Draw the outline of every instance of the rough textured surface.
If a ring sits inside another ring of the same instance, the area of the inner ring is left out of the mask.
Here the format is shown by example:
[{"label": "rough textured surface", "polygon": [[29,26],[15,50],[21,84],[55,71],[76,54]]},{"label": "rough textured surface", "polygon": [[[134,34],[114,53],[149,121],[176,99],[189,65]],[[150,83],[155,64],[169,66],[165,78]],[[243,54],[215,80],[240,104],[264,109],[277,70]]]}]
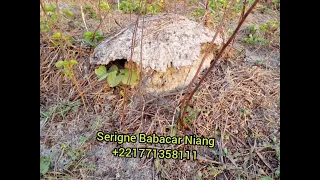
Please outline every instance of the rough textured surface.
[{"label": "rough textured surface", "polygon": [[[200,24],[190,20],[182,16],[174,14],[164,14],[145,18],[143,31],[142,56],[142,72],[146,74],[152,70],[152,76],[146,76],[143,81],[147,91],[152,92],[159,91],[157,92],[172,90],[178,87],[184,86],[190,82],[195,73],[202,58],[202,53],[205,45],[211,41],[214,35],[214,33]],[[95,50],[93,56],[90,60],[91,63],[102,64],[107,64],[118,59],[129,59],[131,50],[132,38],[134,30],[134,24],[131,24],[114,35],[108,38],[98,45]],[[141,39],[142,21],[141,19],[138,27],[134,49],[133,60],[136,64],[140,64]],[[213,55],[210,55],[203,67],[203,68],[207,68]],[[223,42],[219,36],[214,43],[219,45]]]}]

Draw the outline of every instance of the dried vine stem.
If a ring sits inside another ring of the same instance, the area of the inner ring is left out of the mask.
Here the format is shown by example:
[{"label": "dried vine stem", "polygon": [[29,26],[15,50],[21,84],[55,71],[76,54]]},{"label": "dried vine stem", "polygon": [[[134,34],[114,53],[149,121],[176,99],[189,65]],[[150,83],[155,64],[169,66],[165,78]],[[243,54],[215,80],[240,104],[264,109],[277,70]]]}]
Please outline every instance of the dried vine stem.
[{"label": "dried vine stem", "polygon": [[[222,29],[223,24],[229,13],[230,13],[233,6],[235,2],[235,0],[233,0],[230,7],[223,16],[221,22],[218,27],[216,32],[209,46],[206,50],[206,51],[198,68],[196,73],[191,81],[188,86],[187,90],[183,99],[181,102],[181,107],[182,107],[179,112],[178,117],[178,126],[180,129],[180,124],[182,124],[186,129],[186,124],[182,121],[183,117],[182,114],[185,114],[185,111],[187,107],[183,106],[183,105],[188,97],[190,95],[188,94],[191,88],[191,87],[198,76],[200,72],[202,67],[205,60],[209,54],[210,50],[212,49],[214,45],[214,41],[215,41],[218,35]],[[181,113],[182,112],[184,113]]]},{"label": "dried vine stem", "polygon": [[[136,37],[139,21],[140,16],[141,12],[142,1],[140,0],[140,4],[138,17],[137,18],[135,24],[132,40],[131,47],[131,51],[130,56],[128,62],[129,71],[127,83],[128,85],[130,81],[131,82],[132,75],[132,71],[134,66],[134,63],[132,59],[134,51],[134,46],[136,43]],[[122,111],[121,124],[123,124],[124,123],[126,107],[127,93],[128,88],[126,85],[124,88],[124,98]],[[141,56],[142,54],[142,42],[141,44]],[[142,56],[141,58],[141,64],[142,62]],[[142,41],[142,36],[141,38],[141,43]],[[142,64],[141,65],[142,67]]]},{"label": "dried vine stem", "polygon": [[[128,65],[130,70],[129,71],[128,81],[126,82],[130,82],[131,80],[132,72],[131,74],[132,64],[133,63],[132,59],[134,51],[134,47],[137,29],[139,21],[139,14],[136,21],[133,34],[131,46],[131,51],[130,56],[128,61]],[[125,123],[124,122],[126,108],[127,92],[128,88],[126,85],[124,88],[124,98],[122,111],[121,124]]]},{"label": "dried vine stem", "polygon": [[[142,81],[142,67],[143,69],[142,62],[142,52],[143,52],[142,48],[144,27],[144,15],[142,15],[142,22],[141,33],[140,48],[140,71],[139,75],[140,79],[139,82],[139,87],[141,87]],[[144,104],[142,104],[141,111],[141,122],[143,122],[144,110]],[[146,11],[146,0],[144,3],[144,8],[145,8],[144,10]],[[141,101],[142,103],[143,95],[143,94],[141,94]],[[142,5],[142,1],[140,1],[140,8]],[[141,14],[141,9],[140,12]]]},{"label": "dried vine stem", "polygon": [[[247,0],[245,0],[243,1],[243,8],[242,8],[241,16],[239,20],[239,23],[240,23],[240,21],[243,19],[246,7],[246,9]],[[232,41],[232,47],[234,43],[234,40]],[[235,39],[235,38],[234,38]]]},{"label": "dried vine stem", "polygon": [[[195,92],[197,91],[201,84],[207,76],[209,73],[214,67],[219,59],[222,55],[225,50],[232,40],[234,39],[240,28],[249,14],[251,13],[253,9],[259,1],[260,0],[255,0],[251,7],[250,7],[241,20],[235,30],[231,36],[228,40],[226,44],[222,47],[218,54],[214,59],[210,66],[204,75],[191,93],[190,95],[186,94],[185,97],[187,100],[185,107],[183,102],[182,104],[181,102],[180,109],[184,108],[183,109],[183,112],[181,116],[179,116],[179,121],[183,123],[181,124],[184,124],[183,120],[186,112],[186,109]],[[178,128],[180,128],[179,125]]]},{"label": "dried vine stem", "polygon": [[243,8],[241,14],[241,18],[239,22],[243,19],[244,15],[247,2],[248,1],[244,0],[243,4]]}]

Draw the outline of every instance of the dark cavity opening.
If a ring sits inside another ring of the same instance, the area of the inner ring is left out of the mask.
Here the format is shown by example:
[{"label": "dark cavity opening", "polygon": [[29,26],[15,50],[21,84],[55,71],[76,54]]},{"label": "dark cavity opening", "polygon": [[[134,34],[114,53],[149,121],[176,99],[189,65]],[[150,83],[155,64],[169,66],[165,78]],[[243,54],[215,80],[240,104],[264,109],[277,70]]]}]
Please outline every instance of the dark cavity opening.
[{"label": "dark cavity opening", "polygon": [[125,64],[127,61],[127,59],[118,59],[114,61],[112,61],[107,65],[107,69],[109,69],[109,67],[113,66],[111,65],[115,65],[120,69],[124,69],[125,68]]}]

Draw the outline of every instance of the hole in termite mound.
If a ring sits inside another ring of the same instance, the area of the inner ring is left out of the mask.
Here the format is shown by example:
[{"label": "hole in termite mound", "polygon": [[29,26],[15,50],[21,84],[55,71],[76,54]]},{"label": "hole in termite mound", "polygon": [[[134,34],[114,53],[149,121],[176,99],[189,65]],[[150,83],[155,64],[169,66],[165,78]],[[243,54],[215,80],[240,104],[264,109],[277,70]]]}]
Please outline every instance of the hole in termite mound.
[{"label": "hole in termite mound", "polygon": [[135,70],[139,69],[136,63],[132,61],[131,62],[130,64],[127,60],[128,59],[116,59],[115,61],[111,61],[110,63],[106,65],[106,68],[109,69],[112,65],[116,65],[119,69],[123,69],[128,68],[135,71]]},{"label": "hole in termite mound", "polygon": [[126,62],[127,64],[127,59],[118,59],[114,61],[112,61],[106,65],[106,68],[109,69],[112,65],[116,65],[119,69],[124,69],[125,67]]}]

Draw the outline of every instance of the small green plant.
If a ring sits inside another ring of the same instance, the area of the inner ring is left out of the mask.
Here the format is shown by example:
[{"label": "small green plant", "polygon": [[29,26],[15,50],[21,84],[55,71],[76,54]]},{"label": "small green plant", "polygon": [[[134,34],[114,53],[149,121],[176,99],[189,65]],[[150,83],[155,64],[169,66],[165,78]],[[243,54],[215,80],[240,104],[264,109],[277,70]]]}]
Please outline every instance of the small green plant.
[{"label": "small green plant", "polygon": [[142,13],[152,14],[156,14],[160,13],[163,8],[163,4],[160,2],[153,2],[153,3],[147,6],[146,11],[147,12],[143,12],[142,10]]},{"label": "small green plant", "polygon": [[246,37],[242,38],[242,41],[246,43],[254,45],[260,43],[260,44],[265,45],[269,44],[269,41],[266,39],[264,37],[265,33],[264,35],[263,31],[265,27],[263,26],[249,25],[247,26],[248,34]]},{"label": "small green plant", "polygon": [[249,117],[251,113],[249,109],[243,108],[241,108],[240,111],[240,117],[243,118]]},{"label": "small green plant", "polygon": [[273,0],[272,3],[272,9],[277,10],[281,9],[280,8],[280,0]]},{"label": "small green plant", "polygon": [[57,20],[57,16],[55,12],[56,10],[56,6],[52,4],[47,4],[44,8],[45,13],[50,17],[51,22],[56,22]]},{"label": "small green plant", "polygon": [[50,28],[49,24],[47,23],[40,23],[40,31],[43,32],[47,32]]},{"label": "small green plant", "polygon": [[84,13],[88,14],[90,19],[91,18],[92,18],[96,20],[99,20],[99,18],[97,14],[93,9],[93,6],[90,4],[86,4],[84,7]]},{"label": "small green plant", "polygon": [[247,28],[249,30],[250,34],[254,34],[257,33],[258,29],[258,27],[254,25],[248,25]]},{"label": "small green plant", "polygon": [[80,100],[73,102],[67,101],[63,101],[57,105],[55,113],[60,115],[64,118],[66,116],[67,112],[72,111],[77,112],[78,110],[79,105],[81,105],[81,101]]},{"label": "small green plant", "polygon": [[78,160],[82,155],[83,157],[84,152],[81,150],[74,149],[70,149],[67,153],[72,160],[74,161]]},{"label": "small green plant", "polygon": [[66,114],[70,111],[78,112],[78,108],[81,104],[81,100],[80,100],[73,102],[66,100],[62,100],[62,101],[54,105],[53,105],[49,108],[45,110],[40,110],[40,121],[44,121],[41,127],[42,128],[51,117],[59,115],[63,118],[65,118]]},{"label": "small green plant", "polygon": [[259,29],[264,32],[273,32],[277,30],[280,26],[280,23],[276,21],[269,21],[262,25],[260,25]]},{"label": "small green plant", "polygon": [[85,154],[85,151],[83,149],[79,148],[73,148],[68,145],[61,143],[60,145],[62,150],[72,161],[65,164],[63,166],[64,169],[68,169],[70,166],[74,166],[76,168],[78,166],[85,165],[85,162],[80,160]]},{"label": "small green plant", "polygon": [[92,10],[93,8],[94,7],[90,4],[86,4],[84,7],[84,11],[86,12]]},{"label": "small green plant", "polygon": [[80,96],[81,96],[83,104],[84,104],[86,110],[86,105],[84,99],[83,92],[81,92],[80,87],[75,77],[73,70],[73,66],[78,64],[79,63],[75,60],[73,60],[67,61],[69,60],[65,60],[63,61],[59,61],[56,63],[56,67],[59,68],[64,68],[60,71],[72,80],[76,87]]},{"label": "small green plant", "polygon": [[205,12],[205,10],[203,9],[197,9],[193,11],[192,10],[192,15],[195,17],[200,17],[204,16]]},{"label": "small green plant", "polygon": [[189,105],[187,108],[187,118],[185,120],[186,123],[188,124],[192,122],[194,120],[195,120],[198,115],[199,111],[197,110],[192,109]]},{"label": "small green plant", "polygon": [[268,44],[269,41],[268,41],[261,37],[255,37],[251,34],[250,33],[249,37],[246,37],[242,39],[243,41],[249,44],[255,45],[254,44],[260,43],[264,45]]},{"label": "small green plant", "polygon": [[131,77],[129,82],[129,78],[130,70],[127,68],[123,69],[119,69],[116,65],[112,65],[108,70],[108,72],[105,66],[100,66],[95,70],[95,74],[98,76],[99,80],[100,81],[106,78],[107,78],[107,81],[110,87],[116,87],[120,82],[126,85],[134,86],[137,85],[138,81],[138,75],[136,71],[131,71]]},{"label": "small green plant", "polygon": [[49,170],[51,162],[49,158],[44,157],[40,157],[40,176],[45,174]]},{"label": "small green plant", "polygon": [[47,4],[44,8],[45,12],[55,12],[56,8],[56,6],[52,4]]},{"label": "small green plant", "polygon": [[271,43],[272,41],[270,40],[273,40],[274,34],[279,28],[280,27],[280,23],[276,21],[268,21],[270,22],[266,22],[266,23],[259,26],[253,25],[248,25],[247,28],[248,32],[246,37],[242,38],[242,41],[247,43],[250,44],[255,44],[260,43],[263,45],[267,45]]},{"label": "small green plant", "polygon": [[[123,11],[124,13],[128,13],[137,12],[140,6],[140,1],[138,0],[122,0],[119,5],[119,9]],[[157,14],[161,12],[163,8],[163,3],[161,2],[153,2],[150,4],[148,4],[145,6],[146,3],[145,0],[142,2],[141,13],[144,14]]]},{"label": "small green plant", "polygon": [[139,6],[139,1],[131,0],[124,0],[122,1],[121,1],[119,5],[119,9],[123,11],[125,13],[130,13],[138,10]]},{"label": "small green plant", "polygon": [[73,18],[75,15],[72,11],[68,10],[62,10],[63,14],[67,17]]},{"label": "small green plant", "polygon": [[100,8],[105,11],[109,11],[111,9],[109,4],[107,3],[109,2],[100,2],[99,5]]},{"label": "small green plant", "polygon": [[227,1],[225,0],[210,0],[208,5],[212,10],[216,12],[218,10],[224,9],[227,5]]},{"label": "small green plant", "polygon": [[72,44],[72,38],[69,36],[67,36],[63,34],[60,32],[56,32],[51,36],[52,40],[52,45],[55,47],[63,47],[65,43],[69,46],[73,45]]},{"label": "small green plant", "polygon": [[79,63],[75,60],[73,60],[67,61],[69,60],[65,60],[63,61],[59,61],[56,63],[56,67],[61,68],[59,67],[63,67],[62,71],[61,72],[71,78],[75,77],[74,76],[72,69],[73,65],[77,65]]},{"label": "small green plant", "polygon": [[92,32],[85,32],[83,36],[84,38],[84,42],[88,45],[94,47],[96,47],[99,42],[104,39],[103,35],[101,31],[97,31],[96,33]]},{"label": "small green plant", "polygon": [[96,20],[99,20],[99,18],[96,12],[92,11],[89,12],[89,17],[90,17]]}]

